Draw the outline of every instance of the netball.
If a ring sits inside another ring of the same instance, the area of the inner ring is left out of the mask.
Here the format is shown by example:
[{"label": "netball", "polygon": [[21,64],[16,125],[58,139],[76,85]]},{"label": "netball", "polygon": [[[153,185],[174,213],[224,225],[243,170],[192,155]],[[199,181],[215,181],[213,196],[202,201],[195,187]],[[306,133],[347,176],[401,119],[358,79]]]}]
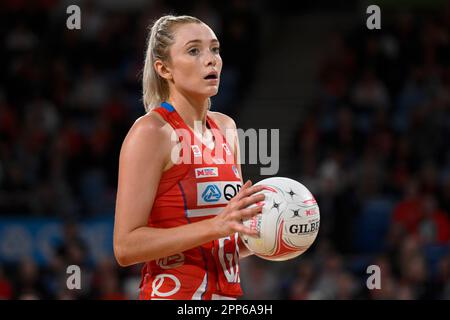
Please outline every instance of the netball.
[{"label": "netball", "polygon": [[275,177],[261,180],[255,185],[264,185],[265,189],[261,193],[265,194],[265,199],[262,213],[243,222],[249,228],[256,229],[259,233],[259,237],[252,237],[241,234],[241,237],[248,249],[261,258],[274,261],[284,261],[297,257],[305,252],[314,242],[317,236],[319,230],[320,218],[319,206],[310,191],[302,184],[292,179],[281,177]]}]

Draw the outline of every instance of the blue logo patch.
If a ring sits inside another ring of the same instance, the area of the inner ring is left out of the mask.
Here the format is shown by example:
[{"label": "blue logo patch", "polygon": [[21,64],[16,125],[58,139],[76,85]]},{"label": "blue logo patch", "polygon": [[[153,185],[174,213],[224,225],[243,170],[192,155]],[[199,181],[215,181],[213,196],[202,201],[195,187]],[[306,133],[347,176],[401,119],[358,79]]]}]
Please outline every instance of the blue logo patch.
[{"label": "blue logo patch", "polygon": [[221,193],[217,185],[211,184],[213,185],[208,185],[202,194],[202,199],[206,202],[215,202],[221,199]]}]

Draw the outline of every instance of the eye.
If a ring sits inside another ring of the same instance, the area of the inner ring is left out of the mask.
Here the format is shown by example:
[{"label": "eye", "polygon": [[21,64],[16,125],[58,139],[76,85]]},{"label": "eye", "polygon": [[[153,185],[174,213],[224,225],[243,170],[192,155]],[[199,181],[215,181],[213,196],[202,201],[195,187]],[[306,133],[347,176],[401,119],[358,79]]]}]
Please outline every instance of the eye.
[{"label": "eye", "polygon": [[197,48],[192,48],[188,50],[188,52],[189,54],[194,56],[199,54],[200,50]]},{"label": "eye", "polygon": [[215,54],[219,54],[220,52],[220,47],[213,47],[212,50]]}]

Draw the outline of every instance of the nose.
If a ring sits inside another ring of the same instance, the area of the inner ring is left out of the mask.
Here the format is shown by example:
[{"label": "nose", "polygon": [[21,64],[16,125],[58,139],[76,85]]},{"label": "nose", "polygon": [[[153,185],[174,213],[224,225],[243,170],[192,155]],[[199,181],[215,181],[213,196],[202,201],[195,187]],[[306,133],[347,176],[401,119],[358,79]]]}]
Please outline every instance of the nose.
[{"label": "nose", "polygon": [[215,55],[211,52],[209,52],[206,57],[205,60],[205,65],[208,66],[215,66],[217,63],[217,59]]}]

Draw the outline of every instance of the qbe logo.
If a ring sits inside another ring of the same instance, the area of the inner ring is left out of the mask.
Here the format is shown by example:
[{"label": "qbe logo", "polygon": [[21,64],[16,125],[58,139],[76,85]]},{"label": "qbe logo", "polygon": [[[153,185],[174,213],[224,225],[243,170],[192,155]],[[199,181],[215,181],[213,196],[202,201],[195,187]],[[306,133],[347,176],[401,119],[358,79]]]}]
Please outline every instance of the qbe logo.
[{"label": "qbe logo", "polygon": [[209,185],[208,185],[202,194],[202,199],[206,202],[210,203],[212,202],[216,202],[220,200],[222,194],[221,193],[217,185],[213,184]]},{"label": "qbe logo", "polygon": [[217,181],[213,183],[209,182],[197,183],[197,206],[203,206],[221,204],[227,204],[239,191],[241,187],[240,183],[236,181]]}]

